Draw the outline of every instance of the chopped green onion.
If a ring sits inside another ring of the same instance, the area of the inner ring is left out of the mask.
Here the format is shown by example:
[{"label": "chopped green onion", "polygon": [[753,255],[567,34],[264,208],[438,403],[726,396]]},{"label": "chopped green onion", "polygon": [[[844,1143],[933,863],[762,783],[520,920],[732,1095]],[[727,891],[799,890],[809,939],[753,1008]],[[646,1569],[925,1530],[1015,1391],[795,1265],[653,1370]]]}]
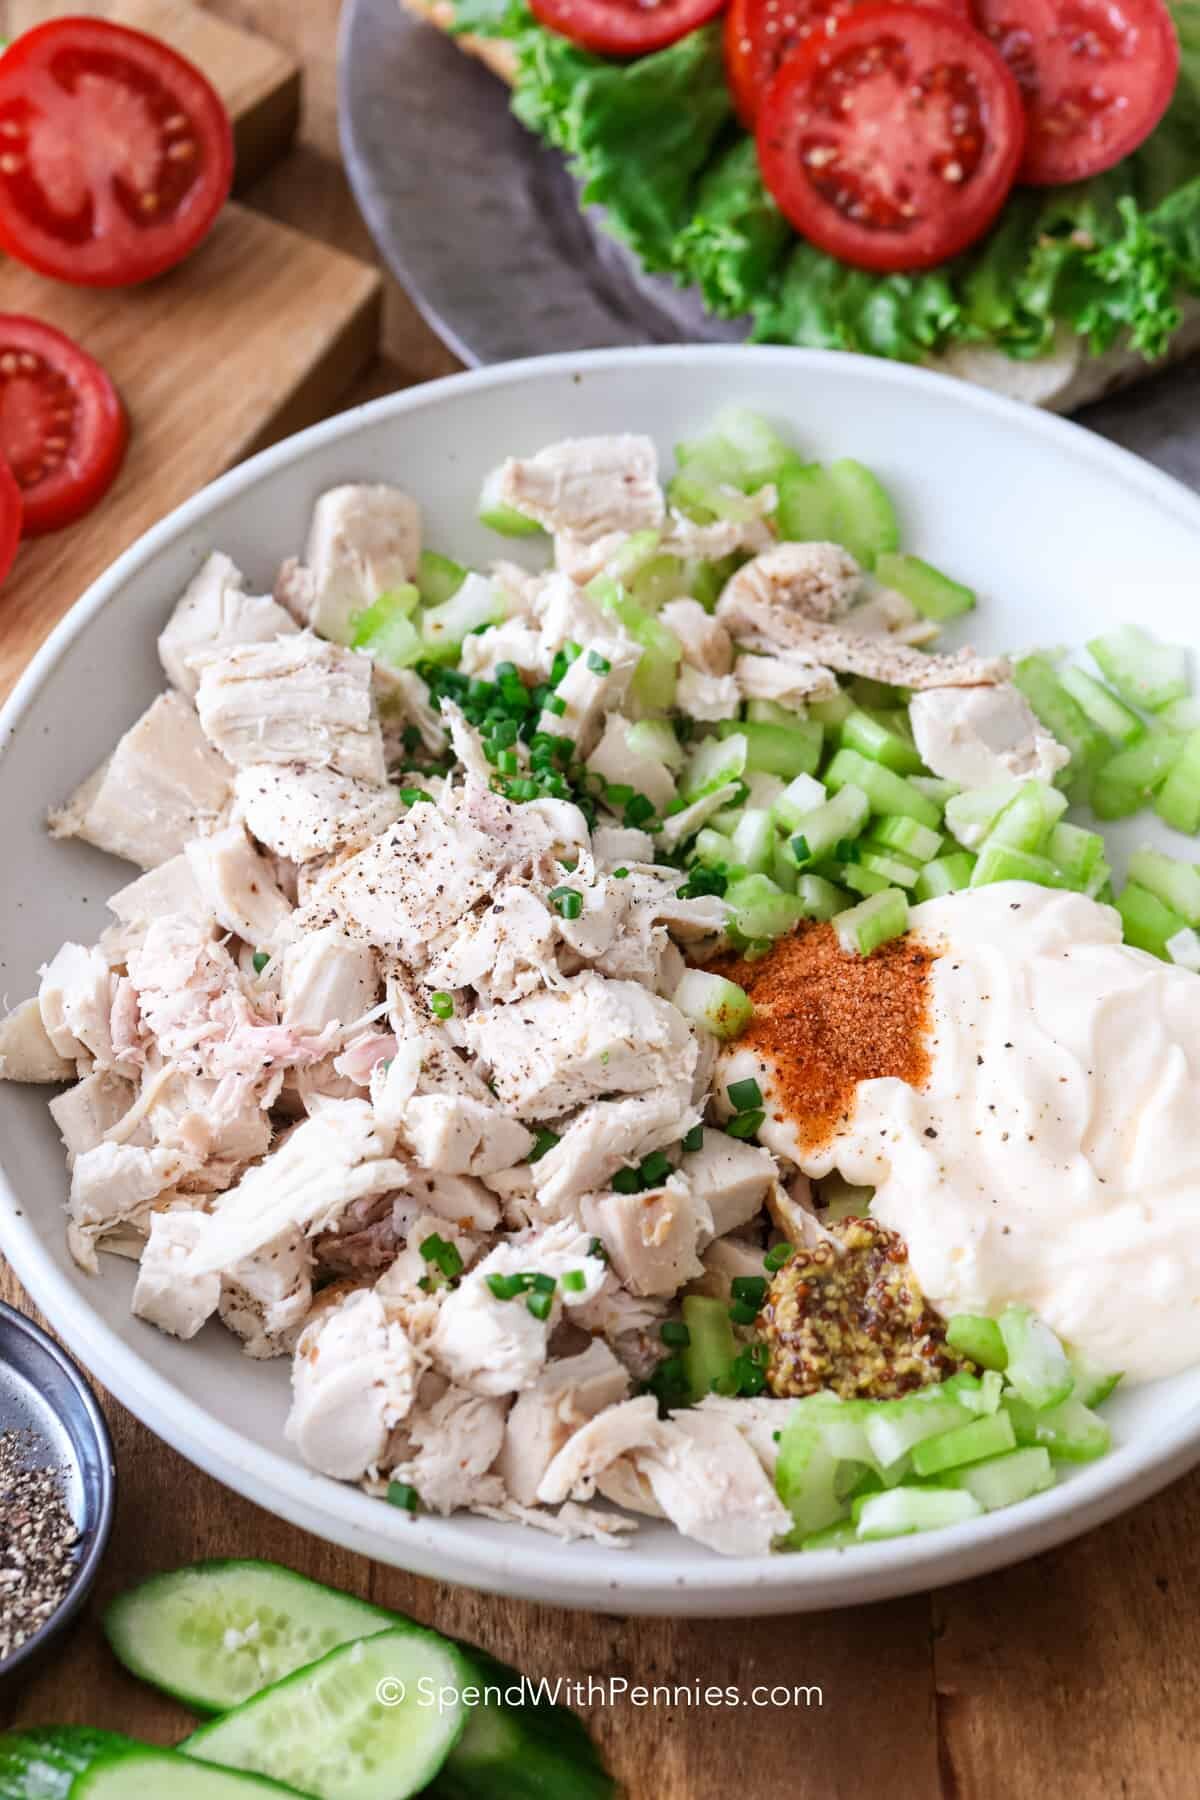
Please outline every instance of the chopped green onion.
[{"label": "chopped green onion", "polygon": [[578,1268],[564,1272],[561,1278],[561,1285],[564,1291],[574,1293],[586,1291],[586,1273]]},{"label": "chopped green onion", "polygon": [[698,1124],[689,1130],[681,1141],[681,1148],[684,1153],[694,1153],[700,1151],[703,1145],[703,1126]]},{"label": "chopped green onion", "polygon": [[757,1313],[765,1301],[767,1285],[765,1278],[758,1276],[740,1276],[733,1279],[731,1283],[731,1295],[734,1300],[751,1305]]},{"label": "chopped green onion", "polygon": [[399,791],[399,797],[404,804],[409,806],[419,803],[433,803],[433,797],[428,791],[420,787],[401,787]]},{"label": "chopped green onion", "polygon": [[691,1343],[691,1335],[687,1325],[679,1321],[669,1320],[663,1322],[660,1328],[660,1335],[662,1342],[670,1346],[685,1347]]},{"label": "chopped green onion", "polygon": [[435,1016],[444,1021],[452,1017],[454,1013],[454,1000],[452,995],[445,991],[440,990],[434,992],[430,997],[430,1007]]},{"label": "chopped green onion", "polygon": [[795,1246],[788,1242],[782,1242],[769,1248],[763,1257],[764,1265],[771,1273],[775,1273],[784,1266],[794,1253]]},{"label": "chopped green onion", "polygon": [[899,889],[887,888],[838,915],[832,923],[843,952],[867,956],[885,942],[903,934],[908,929],[908,905],[905,895]]},{"label": "chopped green onion", "polygon": [[533,1164],[539,1161],[561,1141],[559,1134],[542,1127],[535,1132],[534,1145],[526,1159],[527,1163]]},{"label": "chopped green onion", "polygon": [[589,1241],[587,1254],[604,1262],[608,1261],[608,1252],[602,1240],[598,1237],[592,1237]]},{"label": "chopped green onion", "polygon": [[530,1314],[540,1321],[548,1320],[553,1307],[554,1297],[552,1292],[540,1291],[535,1291],[528,1294],[526,1298],[526,1307]]},{"label": "chopped green onion", "polygon": [[586,657],[586,666],[588,670],[596,674],[605,675],[611,673],[612,665],[610,660],[593,650],[588,650]]},{"label": "chopped green onion", "polygon": [[252,964],[255,974],[261,975],[271,961],[270,953],[262,951],[255,951],[252,957]]},{"label": "chopped green onion", "polygon": [[557,717],[563,716],[567,710],[567,702],[561,695],[551,694],[544,699],[543,706],[544,710],[548,711]]},{"label": "chopped green onion", "polygon": [[765,1119],[765,1111],[759,1108],[738,1113],[727,1124],[725,1128],[728,1135],[740,1140],[747,1140],[755,1136]]},{"label": "chopped green onion", "polygon": [[635,793],[624,807],[624,821],[627,826],[635,828],[644,824],[655,816],[655,808],[653,803],[645,794]]},{"label": "chopped green onion", "polygon": [[548,897],[555,909],[565,920],[572,921],[580,917],[583,907],[582,896],[579,891],[567,886],[560,886],[550,890]]},{"label": "chopped green onion", "polygon": [[763,1096],[757,1080],[753,1078],[746,1078],[730,1084],[727,1089],[728,1101],[735,1111],[740,1112],[763,1106]]},{"label": "chopped green onion", "polygon": [[742,1326],[748,1326],[754,1324],[758,1315],[758,1308],[744,1301],[734,1300],[729,1309],[729,1316],[733,1323]]},{"label": "chopped green onion", "polygon": [[638,1166],[638,1174],[644,1188],[658,1186],[672,1174],[673,1166],[669,1158],[663,1150],[657,1150],[646,1156]]},{"label": "chopped green onion", "polygon": [[419,1495],[415,1487],[407,1483],[396,1481],[390,1481],[387,1488],[387,1503],[412,1513],[418,1512],[420,1505]]},{"label": "chopped green onion", "polygon": [[642,1190],[642,1181],[638,1168],[630,1166],[625,1166],[617,1170],[611,1178],[611,1187],[615,1192],[626,1195],[636,1194]]},{"label": "chopped green onion", "polygon": [[626,879],[629,875],[630,871],[627,867],[621,866],[611,871],[613,879]]}]

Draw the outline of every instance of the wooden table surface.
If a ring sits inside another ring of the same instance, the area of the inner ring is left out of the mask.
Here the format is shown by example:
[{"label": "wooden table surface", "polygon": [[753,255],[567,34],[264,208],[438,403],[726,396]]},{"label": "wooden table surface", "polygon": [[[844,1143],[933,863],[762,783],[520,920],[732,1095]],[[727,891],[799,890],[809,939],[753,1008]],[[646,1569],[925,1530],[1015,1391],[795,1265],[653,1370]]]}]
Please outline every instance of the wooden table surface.
[{"label": "wooden table surface", "polygon": [[[1194,1705],[1200,1474],[1073,1545],[1003,1573],[926,1595],[851,1611],[747,1622],[689,1623],[572,1614],[435,1584],[350,1556],[270,1517],[191,1467],[110,1401],[121,1479],[119,1518],[96,1603],[152,1571],[210,1555],[271,1557],[475,1641],[534,1676],[622,1678],[634,1683],[808,1686],[821,1691],[806,1705],[755,1709],[616,1705],[592,1711],[592,1725],[632,1800],[793,1800],[860,1800],[879,1793],[905,1800],[1019,1800],[1193,1800],[1200,1791],[1200,1709]],[[215,0],[211,10],[292,50],[304,64],[306,99],[300,146],[242,200],[367,260],[373,254],[337,158],[334,42],[339,0]],[[95,1605],[48,1669],[20,1691],[0,1691],[0,1721],[90,1721],[169,1743],[188,1727],[185,1713],[125,1676],[110,1659],[95,1624]],[[383,358],[349,397],[353,401],[454,370],[456,365],[393,281],[386,284]],[[11,1276],[0,1267],[0,1295],[25,1305]]]}]

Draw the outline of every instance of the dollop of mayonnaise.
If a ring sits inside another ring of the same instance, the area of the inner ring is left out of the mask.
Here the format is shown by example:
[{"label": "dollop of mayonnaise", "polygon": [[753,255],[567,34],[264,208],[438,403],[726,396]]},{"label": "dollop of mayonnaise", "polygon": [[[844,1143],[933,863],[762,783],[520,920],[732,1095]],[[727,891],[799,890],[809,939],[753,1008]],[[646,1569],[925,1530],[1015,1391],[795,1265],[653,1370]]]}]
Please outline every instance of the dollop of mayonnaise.
[{"label": "dollop of mayonnaise", "polygon": [[876,1186],[870,1214],[903,1236],[920,1286],[940,1312],[996,1312],[1012,1301],[1031,1305],[1059,1335],[1105,1369],[1144,1381],[1200,1363],[1200,977],[1123,944],[1117,912],[1080,896],[1021,883],[1002,883],[928,902],[912,910],[910,927],[941,953],[931,970],[931,1074],[921,1091],[891,1079],[860,1083],[850,1121],[822,1151],[798,1153],[804,1172],[817,1177],[836,1167],[852,1183]]}]

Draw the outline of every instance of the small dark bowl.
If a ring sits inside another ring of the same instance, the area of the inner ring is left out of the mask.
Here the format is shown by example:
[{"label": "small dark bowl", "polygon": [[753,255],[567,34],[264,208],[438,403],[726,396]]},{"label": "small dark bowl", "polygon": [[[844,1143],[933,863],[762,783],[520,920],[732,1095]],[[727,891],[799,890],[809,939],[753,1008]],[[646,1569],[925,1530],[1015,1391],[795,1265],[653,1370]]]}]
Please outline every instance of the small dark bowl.
[{"label": "small dark bowl", "polygon": [[36,1441],[36,1460],[63,1470],[65,1497],[79,1534],[72,1582],[58,1607],[39,1629],[8,1657],[0,1660],[0,1680],[25,1671],[78,1613],[95,1579],[111,1530],[115,1506],[116,1472],[109,1430],[96,1398],[79,1368],[49,1336],[17,1311],[0,1302],[0,1430],[28,1430]]}]

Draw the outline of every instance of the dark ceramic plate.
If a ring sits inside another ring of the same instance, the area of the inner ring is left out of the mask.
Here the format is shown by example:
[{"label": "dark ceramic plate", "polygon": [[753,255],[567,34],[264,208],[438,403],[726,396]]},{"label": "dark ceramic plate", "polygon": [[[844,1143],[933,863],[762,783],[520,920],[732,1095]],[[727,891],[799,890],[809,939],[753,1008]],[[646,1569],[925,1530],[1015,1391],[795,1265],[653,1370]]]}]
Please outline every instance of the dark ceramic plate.
[{"label": "dark ceramic plate", "polygon": [[[339,56],[340,126],[344,155],[356,195],[381,255],[443,340],[468,366],[588,348],[682,342],[741,341],[745,326],[708,317],[695,292],[641,272],[634,259],[580,209],[577,188],[560,154],[543,146],[510,115],[506,86],[435,28],[411,17],[396,0],[347,0]],[[1083,422],[1200,488],[1200,358],[1084,411]]]}]

